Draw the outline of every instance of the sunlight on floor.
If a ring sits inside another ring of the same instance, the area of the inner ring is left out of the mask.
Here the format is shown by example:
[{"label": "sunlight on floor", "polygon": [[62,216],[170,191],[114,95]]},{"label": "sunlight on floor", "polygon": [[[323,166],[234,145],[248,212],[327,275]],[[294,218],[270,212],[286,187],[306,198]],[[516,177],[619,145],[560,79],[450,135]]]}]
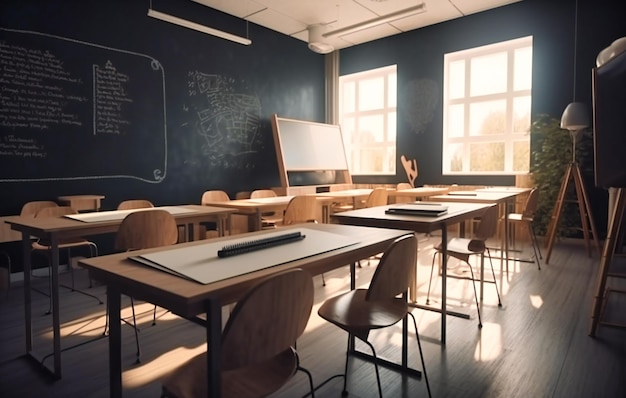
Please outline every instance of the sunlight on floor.
[{"label": "sunlight on floor", "polygon": [[481,336],[477,343],[474,355],[475,360],[481,362],[485,362],[494,360],[502,354],[502,335],[501,326],[496,323],[492,323],[484,322],[481,331]]},{"label": "sunlight on floor", "polygon": [[531,304],[534,308],[540,309],[543,304],[543,301],[541,297],[537,295],[531,295],[529,296]]},{"label": "sunlight on floor", "polygon": [[130,369],[123,371],[123,383],[125,387],[138,387],[150,383],[163,377],[167,370],[179,366],[194,356],[206,351],[206,344],[201,344],[196,347],[190,348],[180,347],[165,353],[146,363],[142,363]]}]

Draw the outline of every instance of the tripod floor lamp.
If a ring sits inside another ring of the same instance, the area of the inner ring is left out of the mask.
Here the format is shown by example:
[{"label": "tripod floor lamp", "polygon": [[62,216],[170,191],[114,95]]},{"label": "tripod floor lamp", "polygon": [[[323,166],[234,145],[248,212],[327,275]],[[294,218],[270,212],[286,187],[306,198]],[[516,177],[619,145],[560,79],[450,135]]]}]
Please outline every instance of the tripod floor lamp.
[{"label": "tripod floor lamp", "polygon": [[576,200],[569,201],[578,203],[582,229],[587,249],[588,255],[591,256],[590,245],[590,233],[592,236],[597,252],[600,253],[600,246],[587,192],[585,188],[580,167],[576,159],[576,141],[582,132],[589,124],[588,113],[584,104],[577,102],[572,102],[566,108],[561,119],[561,128],[568,130],[572,141],[572,160],[569,164],[564,175],[549,225],[547,235],[547,248],[546,263],[550,262],[549,261],[563,211],[563,207],[567,200],[567,194],[570,183],[574,183],[576,195]]}]

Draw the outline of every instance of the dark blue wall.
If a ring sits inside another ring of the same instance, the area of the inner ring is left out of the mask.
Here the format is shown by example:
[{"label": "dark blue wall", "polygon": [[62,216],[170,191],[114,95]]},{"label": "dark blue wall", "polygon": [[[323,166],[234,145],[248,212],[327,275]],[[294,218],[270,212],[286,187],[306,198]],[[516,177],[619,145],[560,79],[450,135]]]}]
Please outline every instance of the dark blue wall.
[{"label": "dark blue wall", "polygon": [[[149,1],[132,0],[92,1],[38,1],[8,0],[0,4],[0,40],[5,58],[0,67],[11,68],[10,63],[33,59],[21,54],[22,50],[49,52],[58,64],[69,77],[82,79],[83,85],[48,78],[40,81],[62,88],[63,100],[71,104],[62,109],[81,123],[73,125],[62,121],[57,108],[45,128],[19,125],[16,114],[0,110],[0,214],[17,214],[24,202],[74,194],[101,194],[106,196],[102,207],[112,209],[123,199],[146,198],[157,204],[199,203],[201,195],[207,189],[223,189],[233,196],[237,191],[280,186],[270,122],[272,113],[287,117],[324,122],[324,57],[308,50],[306,43],[210,9],[190,1],[159,0],[152,3],[154,9],[253,39],[252,45],[245,46],[147,17]],[[115,123],[95,126],[93,90],[91,81],[93,65],[104,71],[108,62],[121,74],[126,97],[112,102],[120,106]],[[45,96],[45,90],[35,88],[33,93],[15,100],[9,92],[4,99],[18,103],[16,112],[26,115],[29,103]],[[20,75],[37,78],[32,68]],[[84,97],[82,102],[69,98],[70,93]],[[31,147],[24,150],[18,149],[20,143]]]}]

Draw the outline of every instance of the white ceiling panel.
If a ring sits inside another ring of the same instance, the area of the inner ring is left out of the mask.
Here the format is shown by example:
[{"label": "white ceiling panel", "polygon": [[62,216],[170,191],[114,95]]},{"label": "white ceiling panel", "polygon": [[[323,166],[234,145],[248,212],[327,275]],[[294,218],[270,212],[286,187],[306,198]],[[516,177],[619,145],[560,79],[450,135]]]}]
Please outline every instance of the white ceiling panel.
[{"label": "white ceiling panel", "polygon": [[384,22],[379,25],[344,34],[323,37],[324,42],[331,45],[336,49],[340,49],[461,17],[474,13],[516,2],[522,0],[191,0],[204,5],[306,42],[309,41],[308,26],[319,24],[323,25],[327,32],[371,21],[409,9],[424,2],[425,12]]}]

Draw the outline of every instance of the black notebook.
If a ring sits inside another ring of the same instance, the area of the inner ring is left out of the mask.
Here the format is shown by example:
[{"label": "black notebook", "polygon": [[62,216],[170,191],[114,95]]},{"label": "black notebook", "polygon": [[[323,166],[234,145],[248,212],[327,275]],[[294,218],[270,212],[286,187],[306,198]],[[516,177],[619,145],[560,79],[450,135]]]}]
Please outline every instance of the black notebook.
[{"label": "black notebook", "polygon": [[420,216],[426,216],[437,217],[446,214],[448,210],[448,206],[435,203],[430,204],[428,203],[418,203],[410,203],[394,206],[389,208],[384,212],[387,214],[411,215]]}]

